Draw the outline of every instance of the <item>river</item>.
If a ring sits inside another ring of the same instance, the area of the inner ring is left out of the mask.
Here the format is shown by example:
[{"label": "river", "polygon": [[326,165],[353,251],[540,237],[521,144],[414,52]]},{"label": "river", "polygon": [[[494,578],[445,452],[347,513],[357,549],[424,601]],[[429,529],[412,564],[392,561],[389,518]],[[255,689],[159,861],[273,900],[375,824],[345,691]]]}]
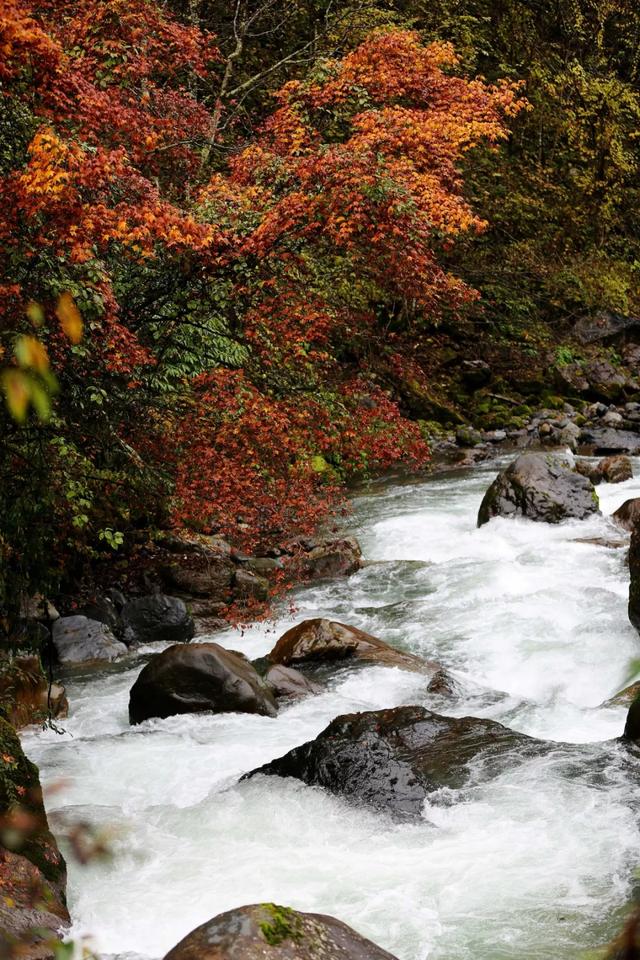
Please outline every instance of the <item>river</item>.
[{"label": "river", "polygon": [[[310,616],[327,616],[363,628],[389,642],[443,663],[459,679],[465,695],[453,704],[428,694],[424,676],[381,667],[334,670],[324,693],[282,710],[276,719],[245,715],[194,715],[151,721],[130,729],[127,717],[128,692],[140,668],[139,659],[99,673],[78,675],[67,685],[71,709],[63,734],[27,730],[24,747],[41,768],[52,825],[82,820],[104,827],[115,855],[109,863],[70,864],[69,898],[75,939],[86,935],[100,956],[158,959],[193,927],[220,912],[249,902],[271,901],[338,917],[404,960],[564,960],[604,941],[616,924],[615,912],[629,899],[640,854],[637,783],[616,763],[605,781],[567,776],[556,752],[461,793],[432,796],[420,824],[400,824],[294,781],[265,777],[238,784],[238,775],[315,736],[339,713],[418,703],[444,713],[490,717],[526,733],[559,741],[586,742],[620,735],[626,710],[600,705],[626,683],[640,643],[626,616],[628,581],[624,550],[575,542],[577,538],[620,536],[606,516],[558,525],[498,519],[478,530],[474,524],[481,497],[496,473],[495,464],[419,482],[385,482],[354,498],[351,526],[369,563],[353,577],[304,587],[295,593],[296,611],[284,608],[278,623],[215,635],[216,641],[254,657],[264,655],[288,626]],[[598,487],[605,515],[640,490],[640,460],[632,482]]]}]

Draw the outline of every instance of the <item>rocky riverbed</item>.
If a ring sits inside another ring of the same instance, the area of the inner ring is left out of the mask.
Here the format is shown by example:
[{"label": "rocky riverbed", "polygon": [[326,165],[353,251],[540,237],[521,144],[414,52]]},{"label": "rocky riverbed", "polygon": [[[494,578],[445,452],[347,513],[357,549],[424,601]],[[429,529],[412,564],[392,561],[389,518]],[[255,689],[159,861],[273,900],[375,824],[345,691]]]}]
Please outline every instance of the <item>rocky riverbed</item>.
[{"label": "rocky riverbed", "polygon": [[[597,485],[600,512],[554,524],[498,515],[478,529],[477,512],[499,466],[494,463],[416,483],[384,482],[355,498],[352,530],[362,545],[365,564],[351,576],[318,581],[295,592],[296,610],[282,609],[278,622],[218,632],[210,638],[239,657],[222,665],[254,670],[263,684],[273,668],[298,671],[310,688],[275,695],[277,712],[195,712],[157,713],[131,727],[128,698],[145,660],[169,644],[148,644],[116,663],[69,676],[70,713],[64,734],[25,732],[26,751],[41,765],[51,826],[63,834],[66,824],[83,821],[108,837],[114,859],[82,866],[70,858],[69,900],[73,937],[90,936],[101,956],[159,958],[193,930],[217,915],[250,903],[277,903],[340,919],[400,960],[434,957],[572,958],[608,939],[620,926],[620,911],[632,895],[634,870],[640,860],[637,797],[637,747],[620,740],[628,706],[610,700],[630,679],[639,639],[627,616],[629,576],[625,561],[628,533],[608,515],[640,491],[640,479]],[[438,763],[438,777],[415,767],[429,788],[412,792],[411,817],[397,816],[390,803],[332,787],[321,779],[259,775],[240,777],[317,738],[335,720],[366,711],[373,717],[371,730],[357,721],[379,772],[378,750],[390,741],[384,725],[409,738],[435,731],[453,774]],[[289,923],[233,914],[214,929],[255,931]],[[310,619],[321,626],[297,628]],[[389,647],[401,654],[394,664]]]}]

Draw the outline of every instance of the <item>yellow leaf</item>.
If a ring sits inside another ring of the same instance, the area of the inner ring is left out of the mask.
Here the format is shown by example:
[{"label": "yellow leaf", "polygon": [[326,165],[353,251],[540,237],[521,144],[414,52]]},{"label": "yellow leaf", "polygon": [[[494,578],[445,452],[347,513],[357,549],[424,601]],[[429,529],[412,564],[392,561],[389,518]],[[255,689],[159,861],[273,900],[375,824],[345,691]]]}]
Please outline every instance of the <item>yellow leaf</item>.
[{"label": "yellow leaf", "polygon": [[2,382],[6,400],[11,415],[17,420],[21,422],[25,419],[30,399],[30,394],[29,383],[25,375],[20,370],[8,370],[3,373]]},{"label": "yellow leaf", "polygon": [[35,301],[31,301],[26,308],[26,312],[27,316],[34,326],[39,327],[43,325],[45,317],[43,309],[41,305]]},{"label": "yellow leaf", "polygon": [[60,322],[62,329],[68,338],[73,343],[79,343],[82,337],[83,329],[83,323],[81,315],[70,293],[65,291],[59,297],[56,309],[56,313]]},{"label": "yellow leaf", "polygon": [[46,349],[42,343],[36,338],[31,336],[24,335],[18,338],[15,348],[15,356],[21,366],[31,368],[41,373],[47,371],[49,367],[49,360]]}]

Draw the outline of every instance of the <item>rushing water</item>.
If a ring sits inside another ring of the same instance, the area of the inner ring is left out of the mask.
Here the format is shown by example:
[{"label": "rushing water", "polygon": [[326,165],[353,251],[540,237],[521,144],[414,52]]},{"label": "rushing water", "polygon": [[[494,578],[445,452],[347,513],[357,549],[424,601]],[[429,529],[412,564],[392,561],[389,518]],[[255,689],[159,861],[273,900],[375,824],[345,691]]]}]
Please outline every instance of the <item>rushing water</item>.
[{"label": "rushing water", "polygon": [[[623,550],[575,542],[579,538],[620,536],[606,516],[557,526],[498,519],[478,530],[474,523],[482,494],[497,471],[485,467],[420,483],[387,484],[355,499],[353,526],[369,563],[353,577],[300,589],[295,614],[285,613],[275,627],[256,626],[241,636],[231,631],[214,639],[253,657],[265,654],[288,625],[307,617],[324,615],[355,625],[451,668],[466,693],[455,705],[427,694],[425,677],[390,668],[341,669],[331,675],[326,692],[282,710],[277,720],[247,715],[194,715],[151,721],[130,729],[127,718],[128,692],[141,666],[138,660],[102,674],[77,678],[67,686],[72,710],[64,734],[28,732],[26,750],[41,766],[52,822],[85,821],[105,828],[115,853],[112,862],[70,866],[69,893],[74,937],[89,936],[99,954],[157,959],[195,926],[225,909],[265,900],[337,916],[404,960],[532,960],[574,958],[609,935],[616,910],[629,899],[640,854],[636,780],[628,776],[613,744],[609,777],[567,776],[562,749],[458,795],[436,796],[426,805],[423,824],[400,824],[294,781],[260,777],[238,785],[238,775],[317,735],[336,714],[412,703],[453,714],[491,717],[525,733],[566,742],[600,741],[621,734],[626,710],[600,705],[626,683],[639,641],[626,616],[627,578]],[[640,495],[640,479],[598,489],[606,515],[628,497]]]}]

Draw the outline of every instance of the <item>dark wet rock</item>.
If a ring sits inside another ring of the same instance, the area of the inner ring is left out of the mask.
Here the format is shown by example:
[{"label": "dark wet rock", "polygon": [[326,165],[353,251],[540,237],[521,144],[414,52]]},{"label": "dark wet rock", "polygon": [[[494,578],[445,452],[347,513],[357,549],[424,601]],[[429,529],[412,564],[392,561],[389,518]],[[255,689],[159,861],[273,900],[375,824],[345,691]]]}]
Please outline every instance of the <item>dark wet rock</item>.
[{"label": "dark wet rock", "polygon": [[345,715],[335,718],[315,740],[308,742],[247,775],[252,777],[258,774],[296,778],[309,785],[320,786],[332,793],[375,807],[396,816],[419,820],[427,794],[442,788],[460,789],[470,782],[472,775],[470,764],[474,764],[473,776],[486,780],[528,757],[539,755],[550,748],[547,744],[511,730],[494,721],[472,718],[457,719],[438,715],[418,706],[406,706],[385,710]]},{"label": "dark wet rock", "polygon": [[612,515],[612,519],[620,526],[631,533],[640,521],[640,497],[627,499]]},{"label": "dark wet rock", "polygon": [[93,660],[113,661],[128,652],[125,644],[117,640],[107,625],[99,621],[93,620],[81,615],[75,615],[68,617],[62,617],[54,622],[52,629],[53,643],[59,660],[63,663],[83,662]]},{"label": "dark wet rock", "polygon": [[194,930],[170,951],[163,960],[397,960],[393,956],[337,919],[319,914],[304,913],[268,903],[239,907],[217,916]]},{"label": "dark wet rock", "polygon": [[241,712],[274,717],[277,711],[275,700],[271,691],[251,664],[242,656],[213,643],[177,644],[152,657],[140,673],[130,692],[129,717],[132,725],[153,717],[165,718],[177,714],[204,712]]},{"label": "dark wet rock", "polygon": [[632,530],[628,557],[628,561],[630,578],[629,590],[628,611],[629,618],[634,627],[640,632],[640,526],[635,526]]},{"label": "dark wet rock", "polygon": [[122,609],[122,619],[124,627],[124,638],[128,644],[139,644],[160,641],[174,643],[188,642],[194,635],[194,623],[182,599],[158,593],[129,600]]},{"label": "dark wet rock", "polygon": [[574,337],[584,344],[601,343],[611,343],[624,338],[630,334],[640,333],[640,318],[620,314],[605,310],[602,310],[592,314],[586,314],[577,320],[572,331]]},{"label": "dark wet rock", "polygon": [[492,373],[489,364],[479,358],[474,360],[463,360],[460,366],[460,374],[462,382],[467,388],[474,391],[488,384],[492,378]]},{"label": "dark wet rock", "polygon": [[624,482],[633,478],[633,473],[631,461],[627,455],[614,455],[606,458],[601,461],[599,465],[604,481],[610,483],[617,483]]},{"label": "dark wet rock", "polygon": [[640,451],[640,434],[626,430],[618,430],[613,428],[585,427],[582,432],[581,441],[581,447],[588,447],[594,454],[607,455],[622,453],[637,455]]},{"label": "dark wet rock", "polygon": [[434,695],[446,697],[456,697],[460,695],[462,691],[460,684],[449,672],[444,669],[439,669],[431,679],[427,687],[427,693]]},{"label": "dark wet rock", "polygon": [[312,695],[316,695],[323,692],[323,688],[306,677],[299,671],[279,664],[269,666],[264,676],[265,681],[277,699],[300,699]]},{"label": "dark wet rock", "polygon": [[550,455],[532,454],[523,454],[499,474],[484,496],[478,515],[478,526],[485,524],[493,517],[526,517],[533,520],[554,523],[567,519],[583,519],[599,511],[597,495],[591,482],[579,473],[564,459]]},{"label": "dark wet rock", "polygon": [[395,649],[381,640],[354,627],[326,619],[316,618],[306,620],[287,631],[279,640],[267,657],[271,662],[288,666],[297,664],[324,661],[356,660],[388,666],[396,666],[409,671],[434,674],[439,665],[424,660],[416,655]]},{"label": "dark wet rock", "polygon": [[592,484],[597,485],[601,483],[603,479],[600,462],[596,463],[583,459],[576,459],[575,464],[575,470],[582,475],[588,478]]},{"label": "dark wet rock", "polygon": [[636,743],[640,743],[640,698],[636,697],[631,703],[627,716],[623,737]]}]

